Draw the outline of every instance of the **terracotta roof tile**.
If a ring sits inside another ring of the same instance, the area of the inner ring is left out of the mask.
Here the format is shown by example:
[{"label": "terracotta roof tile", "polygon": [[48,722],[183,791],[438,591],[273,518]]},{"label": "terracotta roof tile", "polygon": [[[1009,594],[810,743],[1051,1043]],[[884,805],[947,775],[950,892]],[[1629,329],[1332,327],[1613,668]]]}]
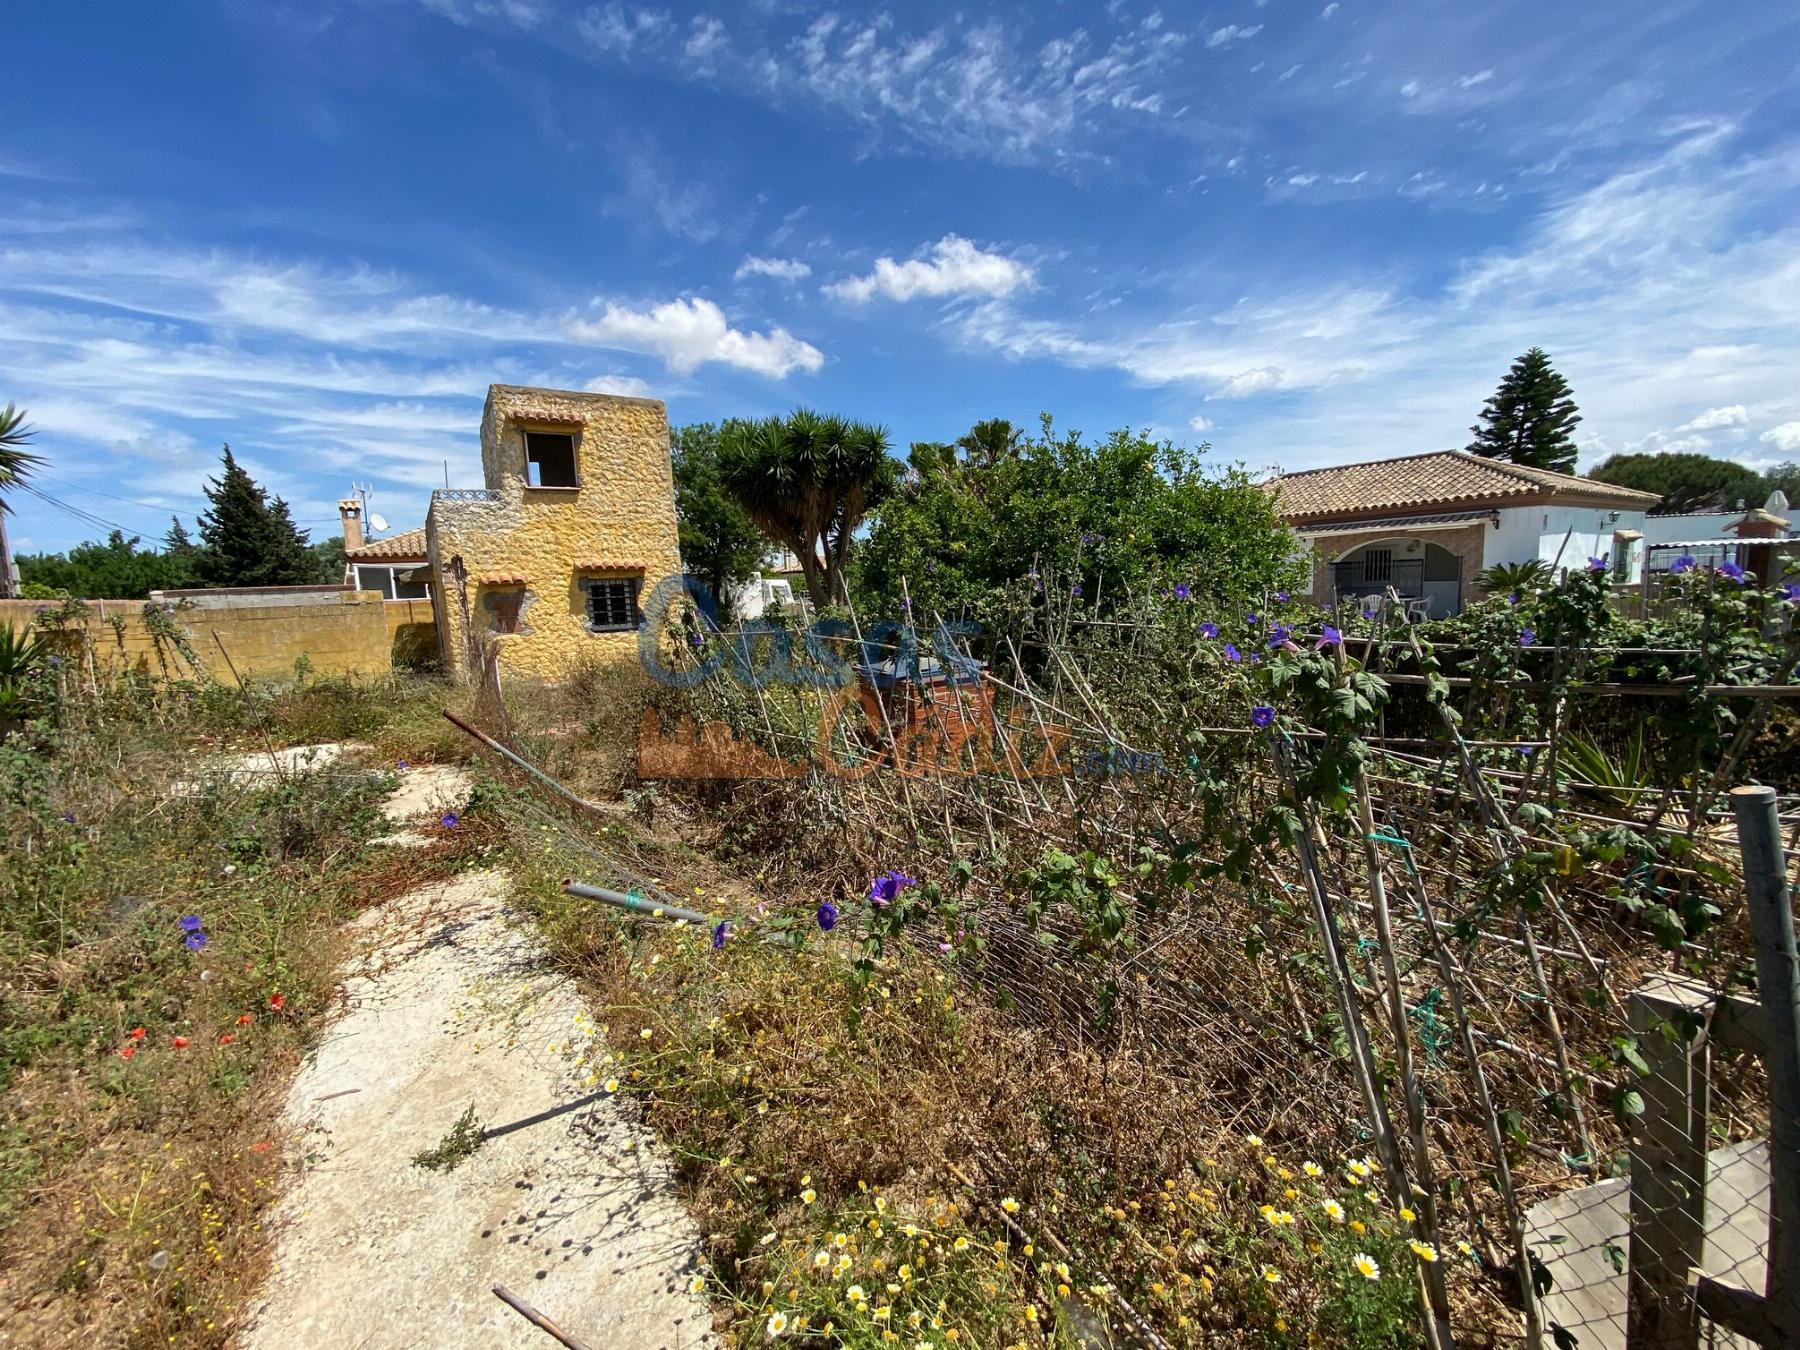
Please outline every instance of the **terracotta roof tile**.
[{"label": "terracotta roof tile", "polygon": [[1640,510],[1656,505],[1659,495],[1624,488],[1586,478],[1484,458],[1465,451],[1455,450],[1311,470],[1281,476],[1268,485],[1279,493],[1279,510],[1291,523],[1420,509],[1438,510],[1477,503],[1505,504],[1508,498],[1531,497]]},{"label": "terracotta roof tile", "polygon": [[426,528],[421,526],[344,550],[346,559],[352,561],[399,561],[422,560],[427,556]]},{"label": "terracotta roof tile", "polygon": [[645,570],[643,562],[633,561],[580,560],[574,563],[574,569],[580,571],[600,571],[641,572]]},{"label": "terracotta roof tile", "polygon": [[529,579],[521,574],[493,573],[479,574],[475,579],[480,584],[486,586],[524,586]]}]

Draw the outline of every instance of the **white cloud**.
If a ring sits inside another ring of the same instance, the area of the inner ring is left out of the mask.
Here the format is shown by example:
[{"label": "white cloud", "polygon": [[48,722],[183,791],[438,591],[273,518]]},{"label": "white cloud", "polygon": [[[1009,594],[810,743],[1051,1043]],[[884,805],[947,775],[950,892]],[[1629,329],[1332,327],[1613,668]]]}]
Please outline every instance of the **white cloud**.
[{"label": "white cloud", "polygon": [[583,386],[587,392],[632,397],[653,398],[657,393],[648,382],[635,376],[616,374],[606,374],[593,378]]},{"label": "white cloud", "polygon": [[1328,20],[1337,12],[1340,7],[1339,3],[1333,0],[1333,2],[1326,5],[1322,10],[1319,16],[1321,20]]},{"label": "white cloud", "polygon": [[1303,63],[1297,63],[1288,67],[1277,79],[1277,83],[1283,83],[1289,80],[1298,74],[1303,68]]},{"label": "white cloud", "polygon": [[1742,403],[1708,409],[1682,426],[1679,430],[1687,432],[1695,432],[1742,427],[1748,423],[1749,417],[1747,409]]},{"label": "white cloud", "polygon": [[1232,376],[1212,391],[1210,397],[1221,399],[1245,398],[1255,394],[1282,387],[1284,380],[1284,371],[1277,367],[1264,367],[1240,372]]},{"label": "white cloud", "polygon": [[1206,37],[1206,46],[1211,49],[1227,48],[1237,42],[1249,40],[1262,31],[1262,24],[1248,26],[1228,25],[1212,30]]},{"label": "white cloud", "polygon": [[1202,415],[1196,415],[1190,419],[1188,423],[1189,429],[1197,433],[1203,433],[1213,429],[1215,424],[1212,420]]},{"label": "white cloud", "polygon": [[878,297],[903,302],[918,298],[975,297],[1004,297],[1034,284],[1034,273],[1029,266],[1001,253],[985,251],[958,235],[948,234],[930,248],[928,257],[918,257],[902,262],[886,256],[878,258],[871,273],[828,284],[821,289],[830,296],[860,305]]},{"label": "white cloud", "polygon": [[1415,78],[1409,80],[1400,86],[1400,92],[1402,96],[1409,99],[1417,97],[1423,90],[1422,82]]},{"label": "white cloud", "polygon": [[1788,453],[1800,451],[1800,421],[1791,421],[1772,428],[1762,433],[1758,438],[1760,442],[1772,445],[1781,452]]},{"label": "white cloud", "polygon": [[771,258],[752,255],[747,255],[735,270],[734,279],[741,280],[751,277],[763,276],[795,283],[811,275],[812,268],[804,262],[796,259]]},{"label": "white cloud", "polygon": [[1466,90],[1483,84],[1493,79],[1495,72],[1491,69],[1485,69],[1470,75],[1460,77],[1457,82],[1459,87]]},{"label": "white cloud", "polygon": [[779,379],[797,369],[812,373],[824,366],[823,352],[778,326],[767,333],[745,332],[731,327],[721,309],[708,299],[687,297],[639,309],[608,301],[597,318],[570,318],[567,330],[575,340],[656,356],[674,372],[685,375],[706,363],[721,363]]}]

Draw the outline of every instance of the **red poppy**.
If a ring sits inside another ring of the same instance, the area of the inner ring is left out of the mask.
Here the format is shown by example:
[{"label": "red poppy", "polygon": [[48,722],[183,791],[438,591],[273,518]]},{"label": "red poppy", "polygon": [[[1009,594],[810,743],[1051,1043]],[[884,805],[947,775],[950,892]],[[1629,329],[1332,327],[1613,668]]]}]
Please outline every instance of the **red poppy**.
[{"label": "red poppy", "polygon": [[252,1014],[244,1013],[239,1016],[236,1020],[236,1025],[241,1026],[249,1025],[253,1020]]},{"label": "red poppy", "polygon": [[142,1025],[131,1030],[129,1034],[131,1040],[136,1041],[140,1041],[144,1039],[146,1035],[146,1030]]},{"label": "red poppy", "polygon": [[225,1033],[220,1036],[219,1041],[220,1045],[230,1045],[236,1038],[230,1033]]},{"label": "red poppy", "polygon": [[278,993],[270,997],[269,1003],[271,1008],[277,1011],[283,1010],[285,1005],[284,995]]},{"label": "red poppy", "polygon": [[189,1043],[188,1037],[180,1036],[176,1036],[172,1038],[172,1044],[174,1048],[186,1048]]},{"label": "red poppy", "polygon": [[135,1044],[128,1044],[120,1049],[118,1053],[122,1059],[128,1060],[134,1057],[137,1051]]}]

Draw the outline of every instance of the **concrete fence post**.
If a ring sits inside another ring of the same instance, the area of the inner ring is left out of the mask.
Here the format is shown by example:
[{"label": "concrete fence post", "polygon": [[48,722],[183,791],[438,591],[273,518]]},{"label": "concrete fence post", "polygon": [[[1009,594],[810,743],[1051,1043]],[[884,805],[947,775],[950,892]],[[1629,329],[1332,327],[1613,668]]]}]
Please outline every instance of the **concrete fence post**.
[{"label": "concrete fence post", "polygon": [[1800,1344],[1800,956],[1797,952],[1793,909],[1774,787],[1748,786],[1733,789],[1730,796],[1739,836],[1755,955],[1770,1098],[1770,1237],[1763,1317],[1788,1344]]},{"label": "concrete fence post", "polygon": [[[1644,1106],[1630,1145],[1630,1174],[1627,1344],[1630,1350],[1694,1350],[1699,1344],[1700,1318],[1689,1288],[1690,1272],[1701,1264],[1705,1233],[1708,1132],[1709,1057],[1705,1024],[1714,998],[1711,989],[1667,975],[1654,978],[1630,995],[1629,1025],[1649,1070],[1639,1081]],[[1664,1030],[1669,1026],[1698,1030],[1689,1040]]]}]

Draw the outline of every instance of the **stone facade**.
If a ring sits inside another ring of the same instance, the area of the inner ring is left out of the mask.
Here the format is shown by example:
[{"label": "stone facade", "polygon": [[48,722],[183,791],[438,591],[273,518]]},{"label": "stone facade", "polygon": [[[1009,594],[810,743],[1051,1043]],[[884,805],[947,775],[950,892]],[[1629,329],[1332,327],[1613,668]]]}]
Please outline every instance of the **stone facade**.
[{"label": "stone facade", "polygon": [[[555,680],[588,656],[634,660],[637,637],[632,615],[617,612],[598,625],[590,618],[594,583],[626,583],[605,593],[622,601],[633,582],[640,606],[656,583],[681,571],[666,414],[659,400],[498,385],[490,387],[480,432],[485,489],[476,492],[435,492],[425,531],[439,643],[446,668],[467,675],[490,647],[508,671]],[[574,437],[576,485],[532,487],[527,478],[525,435],[535,431]]]},{"label": "stone facade", "polygon": [[1330,600],[1333,590],[1332,563],[1363,545],[1416,538],[1436,545],[1456,555],[1459,561],[1462,603],[1466,606],[1483,597],[1478,575],[1484,568],[1485,541],[1493,529],[1487,521],[1480,521],[1452,530],[1438,530],[1409,534],[1403,525],[1390,524],[1385,528],[1369,531],[1325,535],[1313,540],[1313,598],[1322,604]]}]

